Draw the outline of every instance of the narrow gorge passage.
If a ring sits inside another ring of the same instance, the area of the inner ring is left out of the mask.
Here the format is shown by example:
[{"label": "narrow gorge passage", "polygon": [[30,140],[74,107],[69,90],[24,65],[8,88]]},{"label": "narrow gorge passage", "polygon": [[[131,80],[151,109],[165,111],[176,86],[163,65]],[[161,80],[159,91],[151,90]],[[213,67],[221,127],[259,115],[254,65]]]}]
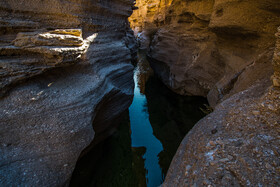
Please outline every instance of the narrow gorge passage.
[{"label": "narrow gorge passage", "polygon": [[0,186],[36,186],[49,187],[58,186],[131,187],[232,186],[280,186],[280,4],[280,0],[48,0],[1,0],[0,6]]},{"label": "narrow gorge passage", "polygon": [[170,90],[155,76],[146,58],[146,53],[141,50],[138,54],[137,68],[135,66],[134,77],[135,85],[133,102],[129,109],[124,115],[124,117],[116,133],[104,142],[98,145],[78,162],[71,181],[71,186],[75,186],[79,185],[86,186],[115,186],[145,186],[154,187],[158,186],[163,182],[172,159],[181,141],[194,124],[205,115],[201,110],[207,102],[205,98],[199,97],[180,96]]},{"label": "narrow gorge passage", "polygon": [[145,87],[146,81],[149,77],[152,71],[150,67],[148,62],[145,57],[145,53],[139,53],[138,58],[138,63],[134,75],[134,79],[135,85],[133,102],[129,109],[130,120],[131,128],[131,132],[132,148],[144,147],[146,151],[143,157],[145,161],[146,177],[146,183],[148,187],[159,186],[163,182],[164,176],[160,167],[158,157],[159,153],[163,151],[163,146],[161,142],[157,139],[153,133],[153,129],[149,119],[149,114],[147,110],[147,99],[145,95]]}]

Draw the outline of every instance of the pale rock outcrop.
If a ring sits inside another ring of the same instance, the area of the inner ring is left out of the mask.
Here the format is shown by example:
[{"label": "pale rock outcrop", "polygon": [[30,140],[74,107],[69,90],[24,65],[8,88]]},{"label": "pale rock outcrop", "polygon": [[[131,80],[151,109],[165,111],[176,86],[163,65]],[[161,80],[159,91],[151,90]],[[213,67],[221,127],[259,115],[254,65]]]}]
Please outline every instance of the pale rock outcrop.
[{"label": "pale rock outcrop", "polygon": [[67,1],[51,0],[47,1],[35,0],[5,0],[0,2],[0,88],[1,92],[0,105],[0,186],[60,186],[67,185],[81,152],[92,143],[100,141],[113,132],[113,126],[117,125],[120,115],[131,104],[133,93],[133,67],[131,63],[136,52],[136,44],[129,26],[127,19],[132,14],[133,0],[114,0],[110,1],[88,0],[73,0]]},{"label": "pale rock outcrop", "polygon": [[[97,33],[89,37],[84,40],[82,37],[82,31],[79,29],[57,29],[57,30],[46,32],[21,32],[17,34],[16,39],[11,43],[14,45],[3,46],[1,49],[0,54],[4,56],[11,56],[13,55],[18,56],[12,59],[2,59],[1,67],[2,67],[0,78],[0,84],[1,94],[4,94],[7,90],[9,85],[13,84],[28,77],[32,77],[52,68],[64,66],[71,64],[77,63],[87,51],[91,42],[97,37]],[[22,59],[23,54],[28,54],[28,58]]]}]

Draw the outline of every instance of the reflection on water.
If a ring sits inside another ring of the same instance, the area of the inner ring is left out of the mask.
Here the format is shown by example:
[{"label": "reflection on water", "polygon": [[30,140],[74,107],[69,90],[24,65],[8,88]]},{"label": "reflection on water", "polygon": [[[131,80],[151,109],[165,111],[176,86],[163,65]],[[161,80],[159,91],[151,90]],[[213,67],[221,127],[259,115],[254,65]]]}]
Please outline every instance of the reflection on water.
[{"label": "reflection on water", "polygon": [[192,97],[180,96],[174,93],[167,88],[154,76],[144,53],[138,53],[138,64],[135,71],[134,80],[136,84],[134,92],[135,96],[132,104],[129,109],[124,115],[125,116],[116,133],[105,141],[97,146],[92,150],[78,162],[70,182],[70,186],[84,186],[107,187],[113,186],[120,187],[132,187],[136,186],[141,187],[149,186],[154,187],[160,185],[166,174],[171,161],[182,139],[198,120],[205,116],[200,109],[206,103],[206,99],[199,97]]},{"label": "reflection on water", "polygon": [[98,187],[146,187],[145,174],[144,163],[143,156],[146,151],[144,147],[136,148],[131,148],[130,127],[128,110],[124,115],[124,117],[121,123],[117,132],[112,136],[103,142],[94,147],[90,152],[81,159],[78,162],[75,169],[70,183],[70,187],[81,187],[85,186]]},{"label": "reflection on water", "polygon": [[205,116],[205,115],[201,110],[208,101],[204,98],[200,97],[188,96],[181,96],[174,93],[161,83],[157,77],[153,76],[149,78],[146,84],[146,90],[145,94],[147,99],[148,110],[150,122],[152,126],[155,135],[161,142],[163,146],[163,151],[159,155],[159,163],[165,176],[173,157],[175,154],[180,143],[189,130],[192,128],[197,121]]},{"label": "reflection on water", "polygon": [[148,187],[158,186],[162,183],[163,179],[162,173],[161,169],[159,165],[159,159],[158,155],[163,149],[161,142],[154,136],[152,127],[149,120],[149,116],[147,108],[147,100],[144,94],[145,90],[145,84],[148,79],[150,74],[151,74],[151,70],[149,66],[147,61],[145,60],[144,55],[140,56],[139,61],[135,70],[134,77],[135,86],[133,102],[129,109],[130,120],[131,128],[131,133],[132,147],[146,147],[146,152],[143,158],[145,159],[145,168],[147,172],[146,175],[146,182]]}]

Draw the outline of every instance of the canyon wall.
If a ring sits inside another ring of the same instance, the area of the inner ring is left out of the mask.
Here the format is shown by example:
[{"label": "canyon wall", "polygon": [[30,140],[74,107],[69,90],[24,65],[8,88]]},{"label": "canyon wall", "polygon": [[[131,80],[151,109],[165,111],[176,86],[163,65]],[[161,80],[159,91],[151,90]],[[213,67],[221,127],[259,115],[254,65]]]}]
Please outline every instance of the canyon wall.
[{"label": "canyon wall", "polygon": [[134,33],[138,40],[139,48],[141,49],[145,49],[149,46],[150,41],[149,35],[154,35],[157,30],[157,27],[165,23],[165,18],[167,10],[170,5],[172,1],[173,0],[166,0],[162,1],[156,0],[137,0],[135,6],[136,7],[133,13],[129,18],[130,26],[134,31]]},{"label": "canyon wall", "polygon": [[[151,1],[158,6],[152,8],[155,13],[143,21],[143,17],[137,18],[138,14],[145,15],[142,11],[152,12],[150,6],[147,5],[150,1],[139,1],[139,9],[131,16],[130,21],[134,28],[142,28],[137,30],[143,32],[137,35],[140,41],[145,41],[143,47],[148,48],[150,57],[152,61],[152,67],[165,84],[174,91],[183,95],[194,95],[207,96],[209,102],[212,107],[234,94],[246,89],[251,86],[257,81],[261,79],[270,77],[273,71],[271,66],[267,64],[271,62],[273,48],[275,43],[274,34],[276,29],[280,24],[280,4],[278,0],[266,0],[268,1],[256,0],[241,1],[229,0],[224,1],[216,0],[210,0],[202,1],[198,0],[190,1],[175,0],[171,1]],[[143,8],[141,2],[145,3]]]},{"label": "canyon wall", "polygon": [[[232,0],[191,0],[187,1],[179,0],[173,0],[164,7],[163,21],[158,24],[157,13],[145,21],[150,23],[143,23],[143,18],[130,20],[135,25],[139,28],[136,33],[139,41],[145,44],[140,46],[147,49],[152,68],[166,86],[182,95],[198,95],[207,97],[209,104],[215,109],[212,113],[201,119],[187,135],[182,142],[174,157],[165,180],[162,186],[279,186],[280,177],[279,168],[279,148],[280,143],[279,134],[280,111],[279,68],[280,57],[279,50],[280,32],[278,28],[276,47],[275,46],[275,34],[280,23],[280,2],[276,0],[248,0],[244,1]],[[137,11],[146,11],[141,5]]]},{"label": "canyon wall", "polygon": [[280,158],[279,156],[280,142],[279,134],[280,130],[280,91],[278,82],[279,78],[279,65],[280,61],[279,56],[280,43],[279,32],[277,34],[278,39],[275,50],[273,61],[275,72],[272,78],[275,87],[270,86],[271,82],[267,80],[259,81],[249,88],[232,96],[224,101],[215,108],[214,112],[199,121],[183,140],[173,160],[168,172],[165,182],[162,186],[263,186],[280,186]]},{"label": "canyon wall", "polygon": [[83,150],[90,145],[92,141],[97,142],[102,140],[112,132],[121,114],[131,104],[133,93],[133,67],[130,62],[135,58],[136,50],[135,41],[127,19],[132,14],[133,1],[129,0],[67,0],[63,1],[57,0],[44,1],[38,0],[5,0],[0,2],[0,103],[1,107],[0,116],[0,186],[60,186],[67,185],[69,181],[76,162]]}]

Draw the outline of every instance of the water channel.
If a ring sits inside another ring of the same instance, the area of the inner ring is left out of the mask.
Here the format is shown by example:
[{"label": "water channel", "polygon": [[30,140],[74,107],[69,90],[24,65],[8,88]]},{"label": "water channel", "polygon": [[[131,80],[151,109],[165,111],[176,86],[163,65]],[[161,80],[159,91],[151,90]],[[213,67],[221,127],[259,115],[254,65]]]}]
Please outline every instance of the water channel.
[{"label": "water channel", "polygon": [[199,97],[180,96],[174,93],[170,90],[154,75],[144,52],[138,52],[138,63],[135,69],[134,77],[135,85],[133,102],[128,111],[126,112],[117,132],[111,137],[102,143],[98,145],[78,162],[71,181],[70,186],[85,186],[108,187],[112,186],[121,187],[128,187],[141,186],[155,187],[160,185],[163,181],[173,157],[180,143],[188,131],[192,128],[195,123],[205,115],[201,110],[207,102],[205,98]]}]

